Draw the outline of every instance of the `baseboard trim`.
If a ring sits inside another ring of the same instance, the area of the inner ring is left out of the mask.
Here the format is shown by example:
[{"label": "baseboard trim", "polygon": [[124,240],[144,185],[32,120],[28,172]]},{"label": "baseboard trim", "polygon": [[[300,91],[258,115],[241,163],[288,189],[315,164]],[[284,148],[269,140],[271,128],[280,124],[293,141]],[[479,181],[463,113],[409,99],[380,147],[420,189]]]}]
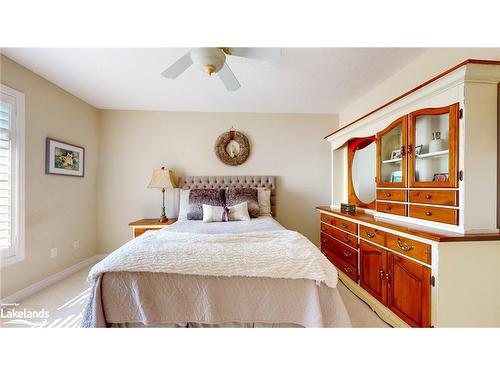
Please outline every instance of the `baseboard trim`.
[{"label": "baseboard trim", "polygon": [[94,256],[93,256],[86,259],[57,273],[50,276],[23,289],[11,295],[6,297],[0,301],[1,304],[8,304],[17,303],[36,293],[68,277],[84,268],[92,265],[98,262],[104,258],[108,254],[99,254]]}]

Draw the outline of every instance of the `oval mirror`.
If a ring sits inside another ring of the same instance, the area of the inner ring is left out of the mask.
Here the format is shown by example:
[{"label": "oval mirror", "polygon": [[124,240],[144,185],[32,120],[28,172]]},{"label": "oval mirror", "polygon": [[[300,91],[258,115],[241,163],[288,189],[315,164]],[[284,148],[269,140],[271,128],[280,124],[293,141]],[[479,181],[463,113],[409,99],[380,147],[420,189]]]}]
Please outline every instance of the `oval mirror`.
[{"label": "oval mirror", "polygon": [[375,136],[364,138],[357,138],[350,141],[348,145],[349,155],[349,203],[355,204],[360,207],[371,208],[375,208],[376,190],[376,149]]}]

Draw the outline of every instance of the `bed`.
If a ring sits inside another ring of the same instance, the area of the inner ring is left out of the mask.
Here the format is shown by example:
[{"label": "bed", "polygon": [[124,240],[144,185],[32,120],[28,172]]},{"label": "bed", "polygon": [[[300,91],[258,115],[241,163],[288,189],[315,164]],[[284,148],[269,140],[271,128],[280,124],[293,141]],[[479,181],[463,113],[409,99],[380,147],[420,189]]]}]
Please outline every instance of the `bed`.
[{"label": "bed", "polygon": [[[88,277],[95,282],[83,316],[82,327],[350,327],[350,320],[336,286],[338,276],[335,269],[317,248],[297,232],[288,231],[270,215],[246,221],[206,223],[199,221],[180,221],[158,231],[149,231],[122,246],[92,268]],[[182,189],[247,187],[258,188],[263,187],[271,190],[272,213],[275,213],[275,178],[271,176],[244,176],[224,177],[181,177],[178,184]]]}]

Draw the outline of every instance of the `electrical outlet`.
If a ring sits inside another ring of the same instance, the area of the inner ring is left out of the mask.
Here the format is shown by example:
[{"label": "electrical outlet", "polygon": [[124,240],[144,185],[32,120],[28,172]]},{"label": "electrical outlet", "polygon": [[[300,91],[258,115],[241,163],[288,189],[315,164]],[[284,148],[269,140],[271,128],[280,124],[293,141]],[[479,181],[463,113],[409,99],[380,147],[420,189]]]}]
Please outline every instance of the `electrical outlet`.
[{"label": "electrical outlet", "polygon": [[75,240],[73,243],[73,246],[74,250],[78,250],[80,247],[80,242],[79,240]]},{"label": "electrical outlet", "polygon": [[57,257],[58,255],[58,248],[53,248],[51,249],[50,250],[50,257],[53,258]]}]

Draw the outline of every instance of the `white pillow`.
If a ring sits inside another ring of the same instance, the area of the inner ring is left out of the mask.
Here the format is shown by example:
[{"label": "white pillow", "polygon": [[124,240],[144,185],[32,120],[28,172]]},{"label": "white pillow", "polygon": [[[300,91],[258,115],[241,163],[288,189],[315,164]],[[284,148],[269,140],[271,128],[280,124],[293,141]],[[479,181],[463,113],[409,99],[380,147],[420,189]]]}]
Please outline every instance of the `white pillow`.
[{"label": "white pillow", "polygon": [[258,194],[259,214],[259,216],[271,216],[271,203],[270,199],[271,195],[271,190],[266,188],[258,188],[257,190]]},{"label": "white pillow", "polygon": [[[214,206],[203,204],[203,222],[220,222],[227,221],[224,208],[220,206]],[[228,217],[229,221],[245,221],[250,220],[247,201],[230,207],[228,207],[229,213]]]},{"label": "white pillow", "polygon": [[233,206],[229,207],[230,212],[229,213],[229,220],[232,221],[249,221],[250,217],[248,207],[248,202],[246,201],[241,203],[240,203]]},{"label": "white pillow", "polygon": [[179,200],[179,210],[178,219],[179,221],[186,220],[187,220],[187,214],[189,207],[189,200],[190,190],[185,190],[181,189],[180,191]]}]

